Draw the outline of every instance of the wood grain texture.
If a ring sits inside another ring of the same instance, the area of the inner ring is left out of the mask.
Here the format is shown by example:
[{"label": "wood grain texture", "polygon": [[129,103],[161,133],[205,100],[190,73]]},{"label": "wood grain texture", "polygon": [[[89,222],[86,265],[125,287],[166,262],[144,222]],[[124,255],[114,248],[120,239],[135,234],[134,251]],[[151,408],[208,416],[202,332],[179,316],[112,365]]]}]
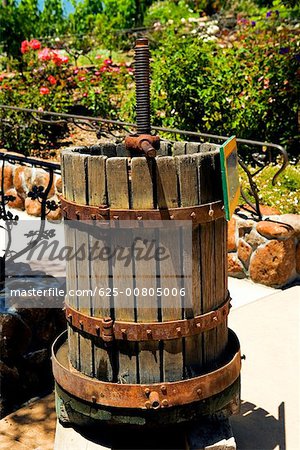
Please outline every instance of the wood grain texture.
[{"label": "wood grain texture", "polygon": [[[106,167],[107,173],[108,198],[110,207],[130,209],[130,199],[131,195],[129,185],[128,160],[125,158],[108,158]],[[137,383],[137,345],[132,342],[120,341],[115,344],[119,352],[118,365],[118,381],[124,383]],[[123,261],[118,258],[114,258],[112,263],[113,281],[113,287],[124,293],[128,289],[134,290],[134,266],[132,260],[126,266]],[[114,311],[116,320],[135,321],[135,300],[133,295],[129,296],[121,294],[114,298]],[[129,228],[125,229],[120,228],[113,243],[113,248],[117,246],[126,249],[132,244],[132,233]]]},{"label": "wood grain texture", "polygon": [[[168,226],[166,229],[161,229],[159,242],[161,246],[166,248],[170,257],[164,261],[160,263],[159,269],[160,273],[160,288],[167,289],[177,288],[178,294],[173,296],[162,295],[161,299],[161,313],[162,321],[178,319],[182,319],[182,311],[181,298],[179,294],[181,286],[181,279],[172,277],[172,275],[181,273],[181,257],[179,249],[180,233],[178,229],[170,230]],[[177,175],[175,161],[174,157],[161,157],[156,159],[157,204],[159,208],[169,208],[178,206],[178,196]],[[181,379],[183,376],[183,346],[181,338],[163,342],[162,357],[162,363],[163,377],[165,381],[172,381]],[[174,241],[178,244],[174,246]]]},{"label": "wood grain texture", "polygon": [[[201,281],[199,260],[200,256],[199,229],[199,224],[192,229],[192,255],[185,252],[183,247],[183,272],[186,276],[191,267],[192,271],[192,280],[185,282],[186,298],[191,304],[185,305],[185,318],[191,318],[202,313],[201,304]],[[180,199],[182,207],[197,205],[199,203],[198,184],[197,161],[195,156],[186,155],[175,157],[177,167],[180,192]],[[186,379],[200,374],[202,367],[202,334],[186,338],[185,339],[184,370]],[[187,145],[187,153],[190,149],[190,142]]]},{"label": "wood grain texture", "polygon": [[[156,290],[156,260],[152,258],[148,260],[141,259],[135,262],[135,287],[138,289],[140,294],[136,296],[136,318],[137,322],[156,322],[158,319],[158,305],[156,293],[152,296],[148,295],[141,295],[144,288],[148,293],[150,288]],[[138,209],[150,209],[154,208],[153,178],[153,161],[142,158],[132,158],[131,186],[132,190],[132,207]],[[160,381],[160,370],[159,343],[154,341],[138,343],[139,383],[155,383]],[[141,221],[140,225],[142,239],[136,242],[136,248],[142,249],[146,252],[148,245],[143,242],[144,238],[150,242],[153,238],[153,231],[150,229],[145,229]]]}]

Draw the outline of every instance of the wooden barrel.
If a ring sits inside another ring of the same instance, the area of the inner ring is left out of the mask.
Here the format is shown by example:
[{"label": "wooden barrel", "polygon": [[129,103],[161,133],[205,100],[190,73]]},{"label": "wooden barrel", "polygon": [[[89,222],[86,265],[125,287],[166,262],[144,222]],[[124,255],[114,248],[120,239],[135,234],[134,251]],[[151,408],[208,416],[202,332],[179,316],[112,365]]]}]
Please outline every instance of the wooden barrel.
[{"label": "wooden barrel", "polygon": [[[191,278],[185,285],[192,301],[185,307],[180,294],[182,279],[171,280],[163,276],[170,269],[167,262],[159,262],[160,288],[178,288],[172,299],[172,305],[162,296],[143,297],[141,289],[151,287],[152,279],[139,278],[138,274],[146,271],[154,277],[158,275],[157,263],[154,259],[124,266],[116,260],[112,266],[109,261],[74,258],[67,262],[67,292],[85,290],[90,293],[65,298],[68,324],[68,344],[61,339],[54,345],[53,366],[56,384],[59,419],[84,424],[91,424],[98,421],[133,424],[176,423],[221,410],[231,411],[239,402],[239,384],[240,358],[238,341],[233,333],[228,331],[229,294],[227,284],[227,225],[223,211],[219,149],[217,145],[182,142],[161,142],[158,156],[154,159],[127,156],[124,146],[110,143],[97,146],[66,149],[62,154],[63,196],[61,200],[65,223],[66,244],[75,249],[85,246],[89,248],[98,237],[72,224],[85,220],[100,221],[127,219],[131,227],[142,227],[148,219],[189,220],[192,225],[192,251],[186,254],[184,248],[174,254],[174,243],[181,239],[179,229],[164,234],[163,243],[171,255],[172,264],[178,264],[184,273],[186,263],[191,269]],[[126,307],[118,307],[118,297],[104,295],[105,289],[113,290],[114,286],[132,289],[135,294],[126,299]],[[126,247],[130,230],[123,234],[121,229],[117,239]],[[101,293],[93,289],[100,286],[104,289]]]}]

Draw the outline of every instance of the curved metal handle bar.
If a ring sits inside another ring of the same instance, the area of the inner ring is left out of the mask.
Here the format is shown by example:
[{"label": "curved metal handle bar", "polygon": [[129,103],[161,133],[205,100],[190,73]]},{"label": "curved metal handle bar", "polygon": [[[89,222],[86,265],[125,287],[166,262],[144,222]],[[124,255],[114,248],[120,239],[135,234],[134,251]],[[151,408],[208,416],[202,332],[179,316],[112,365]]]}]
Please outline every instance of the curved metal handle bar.
[{"label": "curved metal handle bar", "polygon": [[[91,122],[100,122],[106,124],[119,126],[122,128],[126,127],[133,128],[137,128],[137,124],[133,123],[114,120],[105,119],[97,117],[92,117],[80,115],[73,115],[65,113],[60,113],[48,111],[41,111],[34,109],[23,108],[0,104],[0,109],[4,109],[43,115],[49,115],[69,120],[81,120]],[[260,147],[264,147],[277,149],[283,155],[283,164],[273,177],[272,184],[274,185],[279,175],[281,174],[288,164],[288,155],[285,148],[278,144],[241,138],[237,138],[237,142],[243,144],[248,144]],[[165,128],[163,127],[152,126],[153,131],[157,131],[188,136],[198,138],[202,137],[220,141],[228,140],[228,136],[215,135],[213,134],[176,129]]]}]

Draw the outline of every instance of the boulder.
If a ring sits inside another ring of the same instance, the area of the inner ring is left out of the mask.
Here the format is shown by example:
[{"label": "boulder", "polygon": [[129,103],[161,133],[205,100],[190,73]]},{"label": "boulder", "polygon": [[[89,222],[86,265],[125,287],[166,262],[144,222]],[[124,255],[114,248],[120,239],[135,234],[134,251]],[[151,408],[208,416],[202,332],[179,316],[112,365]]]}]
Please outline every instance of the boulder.
[{"label": "boulder", "polygon": [[25,200],[25,209],[27,213],[27,214],[38,217],[41,215],[41,204],[39,200],[37,199],[32,199],[29,197],[28,196]]},{"label": "boulder", "polygon": [[56,181],[55,185],[57,193],[61,194],[62,192],[62,179],[59,175],[56,179]]},{"label": "boulder", "polygon": [[286,240],[271,240],[264,246],[258,248],[251,258],[249,270],[251,279],[255,282],[270,286],[281,286],[287,283],[292,276],[295,265],[295,247],[293,238]]},{"label": "boulder", "polygon": [[26,323],[16,314],[4,313],[0,313],[0,353],[2,358],[15,358],[24,353],[28,347],[30,343],[32,334],[30,329]]},{"label": "boulder", "polygon": [[[36,186],[38,187],[43,186],[45,191],[49,184],[50,177],[49,173],[42,169],[35,169],[32,174],[32,186]],[[48,198],[54,195],[55,190],[54,181],[51,186],[50,190],[48,194]]]},{"label": "boulder", "polygon": [[232,252],[236,251],[236,221],[234,217],[232,217],[230,221],[228,223],[228,252]]},{"label": "boulder", "polygon": [[299,275],[300,273],[300,242],[298,242],[296,249],[296,270]]},{"label": "boulder", "polygon": [[15,197],[15,199],[11,201],[8,202],[8,206],[12,208],[23,210],[24,210],[24,199],[18,195],[18,194],[15,188],[9,188],[5,193],[6,196],[11,196]]},{"label": "boulder", "polygon": [[250,232],[251,233],[246,233],[244,236],[244,240],[254,248],[252,249],[256,249],[258,246],[263,244],[267,242],[267,239],[261,235],[253,228]]},{"label": "boulder", "polygon": [[283,240],[291,238],[294,234],[294,230],[291,226],[287,225],[283,225],[279,223],[270,221],[259,221],[256,227],[257,232],[268,239],[281,239]]},{"label": "boulder", "polygon": [[239,260],[236,254],[230,253],[227,255],[228,261],[228,275],[234,277],[239,278],[243,278],[246,276],[244,271],[242,263]]},{"label": "boulder", "polygon": [[30,167],[22,166],[17,166],[15,169],[14,173],[13,182],[14,187],[18,193],[21,197],[25,198],[27,193],[32,190],[32,184],[31,180],[32,174],[32,170]]},{"label": "boulder", "polygon": [[242,262],[246,269],[248,269],[249,265],[250,258],[252,253],[252,247],[247,242],[242,239],[239,239],[238,244],[238,252],[237,250],[238,257]]},{"label": "boulder", "polygon": [[285,214],[277,216],[274,218],[272,217],[273,220],[277,220],[280,222],[285,223],[293,227],[295,234],[295,238],[296,236],[299,240],[300,238],[300,214]]},{"label": "boulder", "polygon": [[[57,209],[48,211],[47,209],[47,216],[46,216],[49,221],[60,221],[62,218],[61,208],[60,205]],[[57,204],[59,203],[59,199],[56,195],[50,198],[49,197],[49,201],[53,201]]]},{"label": "boulder", "polygon": [[[4,169],[4,177],[3,184],[4,192],[12,187],[13,187],[13,169],[11,165],[5,164]],[[2,164],[0,167],[0,190],[2,186]]]}]

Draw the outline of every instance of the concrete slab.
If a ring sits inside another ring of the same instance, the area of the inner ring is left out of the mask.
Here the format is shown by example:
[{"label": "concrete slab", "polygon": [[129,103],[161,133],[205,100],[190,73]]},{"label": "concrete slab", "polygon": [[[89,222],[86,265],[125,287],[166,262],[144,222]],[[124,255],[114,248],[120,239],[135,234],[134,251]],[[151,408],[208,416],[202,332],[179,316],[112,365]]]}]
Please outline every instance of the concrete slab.
[{"label": "concrete slab", "polygon": [[234,310],[229,314],[229,325],[237,334],[240,340],[242,352],[246,355],[242,370],[242,396],[243,402],[241,415],[233,417],[231,421],[234,436],[239,450],[300,450],[300,365],[299,361],[300,345],[300,287],[296,286],[287,290],[278,292]]},{"label": "concrete slab", "polygon": [[0,446],[1,450],[52,450],[55,434],[56,419],[54,393],[34,402],[30,403],[13,413],[0,420]]},{"label": "concrete slab", "polygon": [[231,304],[233,309],[240,307],[258,300],[272,294],[275,294],[281,291],[280,289],[275,289],[270,287],[255,283],[248,279],[240,279],[229,277],[228,280],[228,287],[232,299]]}]

